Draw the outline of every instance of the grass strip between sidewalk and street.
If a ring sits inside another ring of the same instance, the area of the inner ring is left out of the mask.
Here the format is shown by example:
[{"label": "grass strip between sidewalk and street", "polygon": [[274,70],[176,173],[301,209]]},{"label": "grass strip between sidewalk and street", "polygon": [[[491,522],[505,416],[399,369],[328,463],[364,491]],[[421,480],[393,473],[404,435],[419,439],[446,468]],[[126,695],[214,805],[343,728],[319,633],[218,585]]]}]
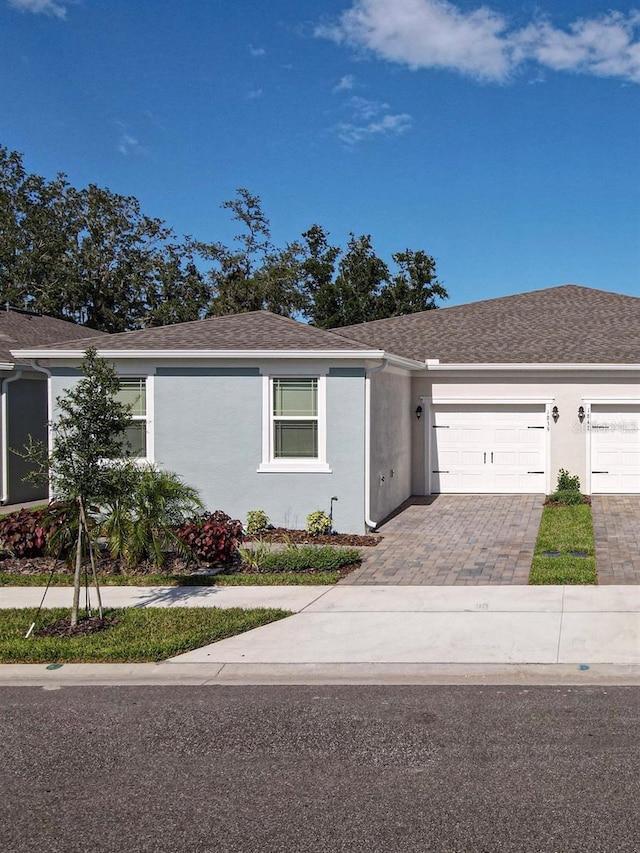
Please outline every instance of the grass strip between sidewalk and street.
[{"label": "grass strip between sidewalk and street", "polygon": [[153,662],[162,660],[247,631],[291,615],[288,610],[259,608],[252,609],[184,608],[167,608],[122,608],[105,610],[108,627],[91,633],[75,636],[39,636],[37,631],[69,617],[69,608],[55,608],[43,610],[39,614],[35,631],[27,640],[24,636],[36,615],[36,608],[0,610],[0,663],[96,663]]},{"label": "grass strip between sidewalk and street", "polygon": [[587,503],[577,505],[549,505],[544,508],[529,578],[529,584],[597,584],[597,577],[595,554],[595,547],[591,509]]}]

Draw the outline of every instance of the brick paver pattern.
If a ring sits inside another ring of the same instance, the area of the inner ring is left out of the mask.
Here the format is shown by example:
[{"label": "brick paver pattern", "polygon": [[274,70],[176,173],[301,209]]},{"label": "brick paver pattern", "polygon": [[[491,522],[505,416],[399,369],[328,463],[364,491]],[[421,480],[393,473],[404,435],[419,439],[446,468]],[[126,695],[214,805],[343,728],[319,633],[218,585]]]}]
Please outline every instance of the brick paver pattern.
[{"label": "brick paver pattern", "polygon": [[392,518],[378,530],[385,537],[376,547],[363,549],[364,557],[361,567],[342,580],[341,584],[444,585],[527,584],[543,507],[544,495],[439,495],[426,498],[415,497],[408,500]]},{"label": "brick paver pattern", "polygon": [[592,497],[592,512],[596,551],[596,564],[599,584],[640,584],[640,495],[599,495]]}]

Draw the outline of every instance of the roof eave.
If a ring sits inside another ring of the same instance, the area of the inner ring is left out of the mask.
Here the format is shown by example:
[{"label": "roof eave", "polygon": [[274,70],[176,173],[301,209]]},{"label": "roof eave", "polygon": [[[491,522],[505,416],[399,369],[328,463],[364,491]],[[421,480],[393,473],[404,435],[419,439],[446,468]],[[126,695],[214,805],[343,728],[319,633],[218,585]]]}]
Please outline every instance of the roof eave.
[{"label": "roof eave", "polygon": [[548,362],[534,363],[434,363],[425,362],[424,368],[429,372],[520,372],[524,371],[543,372],[557,371],[574,372],[607,372],[636,371],[640,370],[640,363],[591,363],[587,362],[579,363],[554,363]]},{"label": "roof eave", "polygon": [[[330,350],[297,349],[287,350],[255,349],[220,350],[192,349],[188,350],[156,349],[113,350],[97,348],[97,353],[100,357],[108,359],[191,359],[197,358],[216,359],[370,359],[382,359],[386,354],[381,350],[344,350],[340,349]],[[27,350],[18,350],[11,352],[16,358],[39,359],[75,359],[84,357],[84,350],[59,348],[54,350],[39,349]]]}]

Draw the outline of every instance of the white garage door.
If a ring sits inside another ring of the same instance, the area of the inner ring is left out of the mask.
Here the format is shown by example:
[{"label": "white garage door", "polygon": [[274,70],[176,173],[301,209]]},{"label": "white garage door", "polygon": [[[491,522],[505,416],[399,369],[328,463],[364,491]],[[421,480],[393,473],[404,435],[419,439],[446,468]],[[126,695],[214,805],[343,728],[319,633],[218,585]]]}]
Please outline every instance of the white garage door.
[{"label": "white garage door", "polygon": [[432,411],[430,454],[429,463],[432,493],[544,493],[546,489],[545,463],[546,459],[546,415],[544,405],[502,405],[486,406],[434,405]]},{"label": "white garage door", "polygon": [[610,406],[593,404],[591,415],[591,488],[593,493],[640,493],[640,404],[631,406]]}]

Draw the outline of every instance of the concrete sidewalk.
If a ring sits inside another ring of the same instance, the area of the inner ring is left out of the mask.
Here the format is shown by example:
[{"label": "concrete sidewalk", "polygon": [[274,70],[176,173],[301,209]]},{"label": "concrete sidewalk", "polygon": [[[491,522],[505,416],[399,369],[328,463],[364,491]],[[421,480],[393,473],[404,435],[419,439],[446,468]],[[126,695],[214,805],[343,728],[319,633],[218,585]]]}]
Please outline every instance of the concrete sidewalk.
[{"label": "concrete sidewalk", "polygon": [[[640,586],[459,587],[327,586],[321,587],[167,587],[153,588],[107,587],[103,589],[106,606],[257,606],[280,607],[296,612],[291,617],[199,649],[160,664],[124,665],[68,665],[51,672],[43,666],[0,666],[0,684],[39,684],[45,686],[84,683],[574,683],[640,684]],[[33,606],[39,604],[43,589],[31,588],[0,588],[0,607]],[[70,605],[71,589],[58,587],[47,594],[47,606]]]}]

